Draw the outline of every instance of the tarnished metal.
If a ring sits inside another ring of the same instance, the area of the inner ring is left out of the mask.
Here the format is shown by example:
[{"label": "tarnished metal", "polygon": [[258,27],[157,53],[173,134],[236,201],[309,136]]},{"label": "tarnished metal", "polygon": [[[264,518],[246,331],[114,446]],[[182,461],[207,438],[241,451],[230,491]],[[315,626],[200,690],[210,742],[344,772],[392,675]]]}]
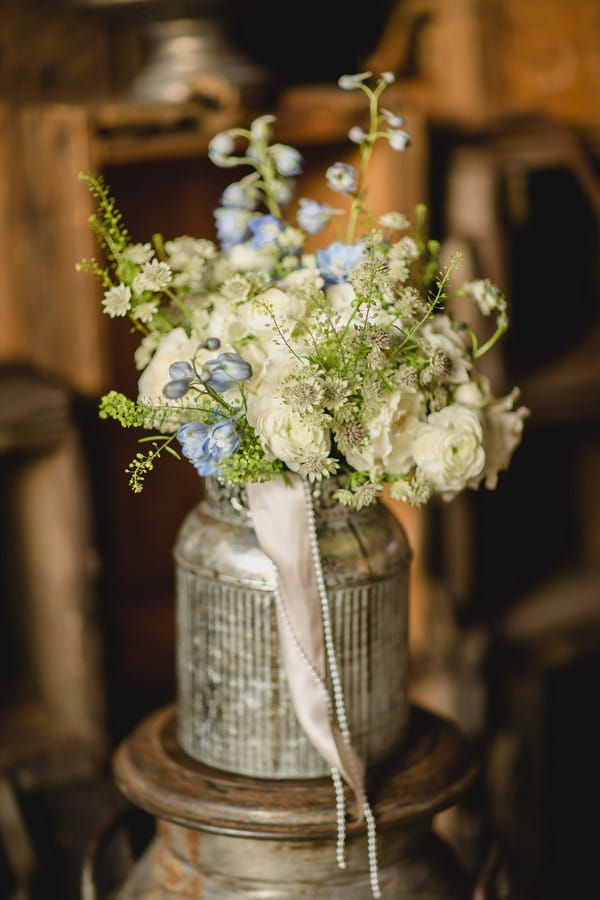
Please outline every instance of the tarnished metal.
[{"label": "tarnished metal", "polygon": [[[117,895],[118,900],[167,900],[171,898],[203,898],[207,900],[233,900],[240,897],[251,897],[257,900],[296,900],[300,898],[328,900],[370,900],[372,894],[364,862],[367,857],[365,839],[355,839],[348,843],[348,864],[345,870],[337,869],[333,844],[325,841],[274,841],[199,832],[161,821],[156,839],[132,872],[125,886]],[[380,836],[380,883],[382,900],[469,900],[468,878],[460,869],[449,848],[431,832],[429,821],[387,831]]]},{"label": "tarnished metal", "polygon": [[[372,900],[368,864],[366,828],[350,798],[347,808],[347,869],[339,870],[336,855],[337,817],[331,777],[290,781],[246,777],[214,769],[192,759],[180,749],[175,733],[175,706],[152,713],[118,748],[112,765],[117,784],[130,802],[157,817],[157,834],[121,883],[114,900],[162,900],[167,898],[225,900],[241,897],[292,900],[302,897],[329,900]],[[432,833],[433,815],[454,804],[472,784],[478,769],[473,747],[464,740],[454,724],[421,708],[412,705],[404,748],[396,757],[369,772],[373,812],[377,825],[377,849],[382,897],[386,900],[469,900],[469,882],[448,845]],[[112,847],[102,845],[93,870],[99,873],[112,856]]]},{"label": "tarnished metal", "polygon": [[[303,778],[327,775],[329,766],[313,748],[296,718],[280,657],[276,620],[273,566],[258,545],[242,490],[229,493],[207,478],[206,497],[184,520],[175,544],[177,611],[177,735],[182,748],[192,757],[208,765],[246,775],[269,778]],[[403,744],[408,718],[408,669],[407,622],[410,549],[403,527],[381,503],[357,513],[348,511],[330,498],[335,485],[328,481],[316,491],[315,504],[319,544],[330,603],[335,646],[353,744],[368,766],[386,759]]]}]

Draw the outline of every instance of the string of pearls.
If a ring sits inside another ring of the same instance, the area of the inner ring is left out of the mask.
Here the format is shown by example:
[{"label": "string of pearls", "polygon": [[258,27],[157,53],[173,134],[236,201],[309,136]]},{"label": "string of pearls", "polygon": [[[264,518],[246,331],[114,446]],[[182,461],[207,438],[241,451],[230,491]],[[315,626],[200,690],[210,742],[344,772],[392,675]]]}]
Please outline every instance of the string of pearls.
[{"label": "string of pearls", "polygon": [[[344,788],[340,773],[336,767],[331,767],[331,773],[335,794],[337,831],[336,852],[336,860],[340,869],[345,869],[347,865],[345,855],[346,832]],[[306,654],[298,639],[278,589],[274,591],[276,602],[282,621],[295,648],[304,663],[308,667],[327,706],[331,718],[332,710],[331,699],[327,688],[310,659]],[[275,580],[277,575],[275,566],[273,565]]]},{"label": "string of pearls", "polygon": [[[313,498],[310,484],[304,479],[303,486],[305,496],[309,530],[309,540],[321,605],[326,655],[333,689],[335,710],[341,734],[347,746],[351,749],[351,738],[347,720],[342,683],[339,673],[332,632],[330,610],[319,549]],[[368,799],[364,797],[362,807],[367,827],[367,841],[370,882],[374,898],[381,898],[377,852],[377,840],[375,820]],[[337,769],[332,771],[336,797],[336,806],[338,830],[337,857],[339,868],[345,868],[345,814],[343,806],[343,787]],[[360,779],[356,771],[351,771],[356,783],[360,783]],[[338,774],[339,785],[336,781],[334,771]],[[340,817],[343,821],[343,831],[340,827]]]}]

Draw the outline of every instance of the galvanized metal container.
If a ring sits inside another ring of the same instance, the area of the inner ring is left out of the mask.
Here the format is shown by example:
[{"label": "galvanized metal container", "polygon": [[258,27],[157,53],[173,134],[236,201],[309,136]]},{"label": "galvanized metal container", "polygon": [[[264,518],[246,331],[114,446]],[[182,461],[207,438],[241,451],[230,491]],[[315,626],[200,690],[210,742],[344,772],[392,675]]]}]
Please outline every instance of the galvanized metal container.
[{"label": "galvanized metal container", "polygon": [[[236,773],[262,778],[301,778],[325,776],[330,767],[314,749],[297,721],[280,656],[272,563],[258,545],[243,490],[225,491],[214,479],[206,479],[205,498],[186,516],[175,542],[176,602],[177,740],[186,753],[205,764]],[[315,508],[320,552],[328,592],[338,667],[343,683],[347,716],[355,749],[369,767],[388,758],[402,745],[408,722],[408,586],[411,551],[403,527],[383,504],[352,513],[330,498],[336,486],[331,479],[315,490]]]}]

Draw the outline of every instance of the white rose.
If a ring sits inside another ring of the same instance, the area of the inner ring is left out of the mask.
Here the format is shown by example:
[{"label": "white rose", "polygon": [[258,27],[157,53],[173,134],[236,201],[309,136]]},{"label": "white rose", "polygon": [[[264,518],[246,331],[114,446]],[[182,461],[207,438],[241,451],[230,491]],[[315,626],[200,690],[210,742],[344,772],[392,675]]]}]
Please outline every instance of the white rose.
[{"label": "white rose", "polygon": [[421,333],[433,350],[441,350],[448,356],[452,363],[452,368],[448,380],[455,383],[460,383],[468,380],[471,363],[466,354],[466,348],[461,335],[454,330],[447,315],[436,315],[423,326]]},{"label": "white rose", "polygon": [[480,475],[485,463],[485,453],[482,445],[483,431],[479,417],[475,411],[460,404],[454,403],[437,412],[431,413],[428,417],[426,423],[421,424],[413,444],[413,454],[416,464],[437,490],[449,499],[464,488],[470,480]]},{"label": "white rose", "polygon": [[391,394],[387,403],[367,425],[368,435],[368,443],[364,446],[356,448],[346,453],[347,462],[355,469],[372,471],[377,467],[382,466],[386,473],[395,475],[407,472],[413,466],[412,448],[424,411],[421,398],[415,394],[403,392],[398,389]]},{"label": "white rose", "polygon": [[270,459],[278,459],[284,462],[291,471],[297,472],[306,456],[314,453],[327,457],[330,449],[330,437],[328,428],[311,423],[295,412],[281,400],[275,400],[271,397],[261,394],[260,398],[255,398],[253,402],[248,404],[248,421],[256,431],[266,456]]}]

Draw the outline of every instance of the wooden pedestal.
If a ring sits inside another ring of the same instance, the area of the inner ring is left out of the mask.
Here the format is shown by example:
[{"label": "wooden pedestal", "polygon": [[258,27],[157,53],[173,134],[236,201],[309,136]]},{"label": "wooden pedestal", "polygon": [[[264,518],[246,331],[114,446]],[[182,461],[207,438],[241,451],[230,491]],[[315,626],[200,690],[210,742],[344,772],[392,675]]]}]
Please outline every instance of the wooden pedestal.
[{"label": "wooden pedestal", "polygon": [[[325,900],[366,900],[370,897],[365,826],[357,821],[349,793],[347,823],[347,869],[337,869],[335,848],[336,838],[335,801],[331,779],[273,781],[238,776],[208,767],[186,756],[175,741],[175,708],[167,707],[150,716],[119,746],[114,758],[114,771],[118,787],[131,802],[157,818],[156,835],[115,896],[120,900],[139,898],[212,898],[220,900],[243,896],[260,898],[321,898]],[[397,900],[464,900],[471,895],[468,880],[449,847],[433,833],[431,820],[437,812],[454,804],[471,782],[477,770],[474,757],[454,726],[419,707],[412,707],[409,739],[402,755],[369,772],[367,787],[378,829],[378,849],[382,897]]]}]

